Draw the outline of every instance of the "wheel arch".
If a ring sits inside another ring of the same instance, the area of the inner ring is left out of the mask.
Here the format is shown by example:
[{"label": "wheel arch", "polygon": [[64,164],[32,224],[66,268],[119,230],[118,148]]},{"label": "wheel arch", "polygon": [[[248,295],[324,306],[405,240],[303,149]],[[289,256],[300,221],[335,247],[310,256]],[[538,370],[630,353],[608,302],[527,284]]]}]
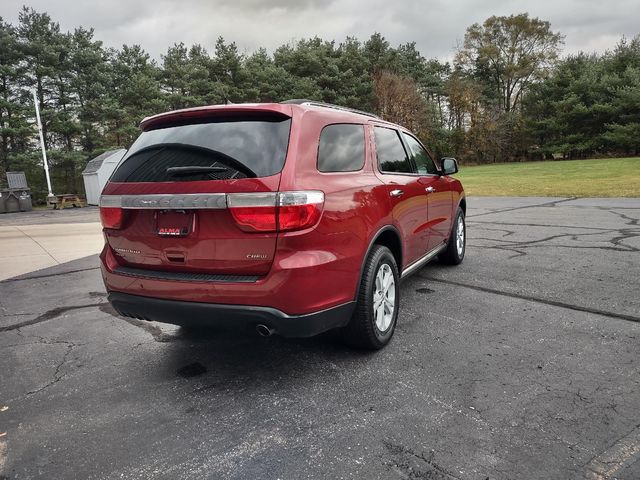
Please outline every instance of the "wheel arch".
[{"label": "wheel arch", "polygon": [[397,228],[391,225],[386,225],[378,230],[372,238],[362,259],[358,281],[356,288],[356,300],[358,293],[358,289],[362,281],[365,263],[374,245],[381,245],[389,248],[395,260],[400,274],[402,271],[402,267],[403,251],[401,237]]},{"label": "wheel arch", "polygon": [[458,207],[462,209],[465,216],[466,218],[467,205],[465,196],[461,196],[461,197],[458,203]]}]

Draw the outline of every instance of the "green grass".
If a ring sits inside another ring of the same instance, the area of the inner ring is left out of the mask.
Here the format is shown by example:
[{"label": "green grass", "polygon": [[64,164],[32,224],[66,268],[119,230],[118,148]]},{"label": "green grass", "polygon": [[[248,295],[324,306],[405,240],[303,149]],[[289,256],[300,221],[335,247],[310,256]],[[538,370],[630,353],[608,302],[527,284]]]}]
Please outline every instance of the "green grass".
[{"label": "green grass", "polygon": [[456,177],[462,181],[467,195],[490,196],[547,196],[570,197],[640,197],[640,158],[607,159],[527,162],[523,163],[509,163],[475,166],[462,166]]}]

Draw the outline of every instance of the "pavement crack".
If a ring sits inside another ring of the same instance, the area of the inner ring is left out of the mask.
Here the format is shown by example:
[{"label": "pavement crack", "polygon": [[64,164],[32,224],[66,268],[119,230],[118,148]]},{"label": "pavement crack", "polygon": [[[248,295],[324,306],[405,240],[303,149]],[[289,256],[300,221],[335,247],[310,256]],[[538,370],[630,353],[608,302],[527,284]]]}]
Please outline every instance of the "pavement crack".
[{"label": "pavement crack", "polygon": [[640,323],[640,317],[638,316],[612,312],[589,307],[582,306],[559,301],[541,298],[523,294],[514,293],[457,281],[442,279],[422,275],[418,275],[423,279],[437,282],[471,289],[475,290],[524,300],[572,310],[604,316],[633,322]]},{"label": "pavement crack", "polygon": [[581,197],[573,197],[553,201],[540,204],[535,204],[516,207],[501,209],[497,209],[487,212],[480,213],[478,214],[468,215],[467,218],[475,218],[481,216],[496,214],[524,209],[542,207],[554,207],[558,204],[579,199]]},{"label": "pavement crack", "polygon": [[41,387],[37,389],[27,392],[28,396],[38,393],[57,383],[67,375],[61,372],[62,367],[67,363],[67,359],[73,349],[76,345],[70,342],[58,342],[61,343],[67,343],[67,348],[64,354],[62,359],[56,366],[53,380],[49,382]]},{"label": "pavement crack", "polygon": [[468,245],[473,247],[491,249],[499,250],[509,252],[515,254],[508,257],[508,259],[512,259],[523,256],[527,256],[527,252],[512,247],[499,245],[480,245],[469,243]]},{"label": "pavement crack", "polygon": [[21,281],[31,280],[61,276],[76,273],[94,270],[97,270],[101,267],[92,267],[89,268],[70,270],[63,272],[48,274],[25,276],[16,277],[0,281],[0,284],[5,283],[11,283]]},{"label": "pavement crack", "polygon": [[[633,229],[610,229],[605,231],[599,231],[584,233],[568,233],[552,235],[536,240],[522,241],[504,239],[505,235],[501,238],[474,237],[474,240],[480,240],[490,242],[499,242],[501,247],[509,247],[513,249],[531,248],[541,246],[549,246],[565,248],[582,249],[593,249],[628,252],[639,252],[640,248],[635,247],[621,243],[625,240],[640,236],[640,232]],[[575,241],[580,241],[580,237],[598,235],[602,235],[606,233],[617,234],[613,238],[600,242],[609,244],[608,246],[598,245],[566,245],[555,243],[547,243],[555,240],[569,238]],[[478,247],[485,248],[498,247],[498,245],[484,245]]]},{"label": "pavement crack", "polygon": [[[577,250],[585,249],[588,250],[597,250],[633,253],[640,251],[638,248],[624,245],[625,244],[619,245],[624,248],[617,248],[613,246],[598,246],[576,245],[552,244],[524,244],[526,245],[518,244],[507,244],[510,246],[517,248],[540,248],[544,247],[563,248]],[[497,248],[501,247],[504,249],[508,250],[505,245],[500,246],[496,245],[480,245],[468,244],[478,248]],[[486,240],[485,238],[480,240]]]},{"label": "pavement crack", "polygon": [[16,324],[0,327],[0,332],[11,331],[19,329],[28,326],[44,322],[55,318],[70,311],[87,308],[98,307],[104,304],[106,302],[97,302],[93,303],[71,306],[57,307],[47,311],[33,319],[20,322]]},{"label": "pavement crack", "polygon": [[[404,478],[441,478],[459,480],[463,478],[459,476],[444,468],[434,461],[435,452],[431,451],[428,456],[423,453],[418,453],[408,447],[402,445],[398,445],[386,440],[382,442],[390,453],[401,458],[412,458],[425,463],[431,470],[431,472],[416,471],[406,462],[392,462],[392,465],[407,473]],[[434,470],[438,475],[437,477],[431,476]]]},{"label": "pavement crack", "polygon": [[39,242],[34,238],[23,230],[18,226],[13,227],[33,242],[47,255],[53,260],[56,265],[59,265],[60,263],[48,250],[44,248],[40,242]]},{"label": "pavement crack", "polygon": [[611,231],[611,228],[593,227],[578,226],[564,225],[551,225],[547,224],[527,223],[498,222],[492,221],[473,221],[471,220],[467,223],[470,225],[476,224],[483,225],[492,225],[511,226],[522,227],[526,226],[531,227],[559,228],[581,229],[592,230]]},{"label": "pavement crack", "polygon": [[[493,228],[481,227],[480,230],[494,232],[505,232],[502,236],[503,238],[509,236],[513,235],[517,232],[514,230],[510,230],[502,228]],[[475,222],[479,224],[483,222]]]},{"label": "pavement crack", "polygon": [[612,209],[611,210],[607,210],[608,212],[613,214],[623,219],[623,220],[627,220],[627,225],[638,226],[640,221],[640,219],[638,218],[628,216],[628,215],[617,212]]},{"label": "pavement crack", "polygon": [[5,345],[1,348],[19,347],[29,345],[71,345],[75,347],[85,345],[84,343],[78,344],[71,342],[63,340],[50,340],[40,335],[31,332],[25,335],[19,328],[14,331],[19,337],[25,340],[32,337],[37,339],[34,341],[26,341],[21,343],[17,343]]}]

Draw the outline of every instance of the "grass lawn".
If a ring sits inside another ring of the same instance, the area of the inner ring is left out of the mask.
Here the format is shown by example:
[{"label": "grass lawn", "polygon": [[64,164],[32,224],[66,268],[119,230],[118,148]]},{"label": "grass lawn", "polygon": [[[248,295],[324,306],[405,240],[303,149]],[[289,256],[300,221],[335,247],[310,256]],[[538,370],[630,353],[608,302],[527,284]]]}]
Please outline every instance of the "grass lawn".
[{"label": "grass lawn", "polygon": [[456,177],[462,181],[467,195],[492,196],[547,196],[570,197],[640,197],[640,158],[623,158],[619,159],[606,159],[509,163],[462,167]]}]

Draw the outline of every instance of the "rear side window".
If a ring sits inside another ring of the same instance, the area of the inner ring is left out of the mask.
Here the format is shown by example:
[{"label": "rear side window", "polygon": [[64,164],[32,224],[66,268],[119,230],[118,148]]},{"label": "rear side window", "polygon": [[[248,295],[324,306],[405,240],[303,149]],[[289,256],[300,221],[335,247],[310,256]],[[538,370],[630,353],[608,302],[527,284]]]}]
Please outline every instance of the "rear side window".
[{"label": "rear side window", "polygon": [[392,129],[381,127],[374,127],[376,149],[379,168],[381,172],[396,173],[416,173],[413,168],[408,158],[397,131]]},{"label": "rear side window", "polygon": [[428,153],[414,137],[403,132],[404,137],[408,147],[412,154],[418,173],[422,175],[430,174],[434,175],[438,173],[434,163]]},{"label": "rear side window", "polygon": [[322,172],[340,172],[359,171],[364,165],[364,129],[363,125],[351,124],[333,124],[323,128],[320,137],[318,156],[318,170]]},{"label": "rear side window", "polygon": [[263,177],[273,175],[281,171],[284,165],[288,144],[291,119],[228,119],[203,123],[174,126],[143,132],[131,147],[110,180],[114,182],[153,182],[176,181],[214,180]]}]

